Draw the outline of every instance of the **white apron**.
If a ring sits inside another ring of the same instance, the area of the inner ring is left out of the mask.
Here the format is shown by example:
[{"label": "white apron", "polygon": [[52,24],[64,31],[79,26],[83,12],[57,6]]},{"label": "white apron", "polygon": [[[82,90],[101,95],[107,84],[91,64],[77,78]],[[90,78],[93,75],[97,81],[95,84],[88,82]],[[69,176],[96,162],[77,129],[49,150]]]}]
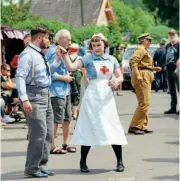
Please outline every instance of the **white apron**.
[{"label": "white apron", "polygon": [[109,145],[126,145],[127,141],[121,124],[119,119],[113,94],[111,87],[108,86],[108,80],[112,77],[113,71],[113,66],[112,62],[108,61],[93,61],[96,71],[97,75],[97,79],[91,80],[87,88],[83,97],[77,122],[71,142],[71,144],[76,145],[92,146]]}]

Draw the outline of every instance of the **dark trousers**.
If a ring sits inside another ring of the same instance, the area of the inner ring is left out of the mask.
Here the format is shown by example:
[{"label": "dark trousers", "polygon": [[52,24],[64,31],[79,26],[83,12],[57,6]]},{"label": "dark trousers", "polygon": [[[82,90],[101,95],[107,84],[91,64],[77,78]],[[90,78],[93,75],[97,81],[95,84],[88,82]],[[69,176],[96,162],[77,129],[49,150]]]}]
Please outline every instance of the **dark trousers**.
[{"label": "dark trousers", "polygon": [[177,81],[174,71],[169,71],[167,72],[168,74],[168,79],[169,89],[171,97],[171,109],[176,110],[177,102],[177,98],[176,87],[179,91],[179,88],[177,84]]},{"label": "dark trousers", "polygon": [[166,70],[162,69],[162,71],[160,72],[156,72],[155,76],[155,80],[156,88],[159,89],[160,89],[162,83],[162,89],[165,89],[167,86],[167,79]]},{"label": "dark trousers", "polygon": [[47,164],[50,150],[52,142],[53,132],[53,114],[52,109],[49,92],[48,88],[43,88],[32,86],[27,86],[27,93],[28,97],[33,109],[31,114],[26,115],[26,119],[28,120],[29,130],[29,142],[27,150],[27,154],[25,168],[25,172],[29,174],[33,174],[37,173],[42,170],[47,170]]}]

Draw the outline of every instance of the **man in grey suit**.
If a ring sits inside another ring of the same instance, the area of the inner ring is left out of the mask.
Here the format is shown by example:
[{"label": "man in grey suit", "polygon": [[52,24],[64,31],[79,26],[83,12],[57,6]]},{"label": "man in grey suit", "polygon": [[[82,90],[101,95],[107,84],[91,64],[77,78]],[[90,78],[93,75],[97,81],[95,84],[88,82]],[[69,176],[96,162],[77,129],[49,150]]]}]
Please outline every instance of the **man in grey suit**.
[{"label": "man in grey suit", "polygon": [[16,83],[19,96],[22,103],[23,108],[26,113],[26,119],[28,120],[29,128],[29,142],[27,150],[27,157],[25,167],[25,175],[29,177],[36,178],[45,178],[49,175],[54,175],[54,173],[47,170],[47,166],[48,158],[52,142],[53,128],[53,114],[52,109],[49,92],[49,88],[48,88],[51,83],[51,79],[49,67],[45,57],[41,50],[43,49],[49,40],[49,33],[46,29],[42,27],[38,27],[31,30],[31,43],[27,47],[20,55],[18,60],[18,64],[16,76]]}]

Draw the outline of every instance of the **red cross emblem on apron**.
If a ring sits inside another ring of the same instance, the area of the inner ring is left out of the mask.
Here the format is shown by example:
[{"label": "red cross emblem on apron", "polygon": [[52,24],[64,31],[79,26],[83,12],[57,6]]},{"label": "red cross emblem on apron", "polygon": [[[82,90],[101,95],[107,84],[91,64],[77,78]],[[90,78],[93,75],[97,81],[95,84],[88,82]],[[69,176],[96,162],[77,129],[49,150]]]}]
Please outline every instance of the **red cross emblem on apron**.
[{"label": "red cross emblem on apron", "polygon": [[105,75],[108,71],[109,73],[109,69],[105,66],[102,66],[103,67],[99,70]]}]

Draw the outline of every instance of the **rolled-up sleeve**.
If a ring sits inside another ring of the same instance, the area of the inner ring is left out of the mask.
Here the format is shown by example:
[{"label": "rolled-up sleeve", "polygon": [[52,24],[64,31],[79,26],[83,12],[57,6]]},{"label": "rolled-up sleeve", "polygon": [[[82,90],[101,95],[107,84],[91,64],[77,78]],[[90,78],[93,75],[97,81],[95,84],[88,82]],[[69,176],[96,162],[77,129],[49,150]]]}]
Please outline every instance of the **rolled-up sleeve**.
[{"label": "rolled-up sleeve", "polygon": [[134,52],[130,59],[129,65],[131,66],[129,67],[137,66],[144,56],[145,54],[145,50],[142,48],[137,48]]},{"label": "rolled-up sleeve", "polygon": [[120,66],[116,58],[114,57],[113,56],[114,69],[114,71],[120,67]]},{"label": "rolled-up sleeve", "polygon": [[91,62],[93,58],[91,54],[87,54],[89,55],[86,55],[82,57],[81,57],[80,61],[81,60],[83,64],[83,66],[85,69],[90,62]]},{"label": "rolled-up sleeve", "polygon": [[52,81],[57,80],[57,78],[59,75],[56,71],[56,69],[60,66],[62,59],[61,57],[60,61],[58,61],[55,59],[50,65],[51,73],[51,77]]},{"label": "rolled-up sleeve", "polygon": [[29,99],[28,98],[26,91],[26,79],[31,69],[32,65],[32,61],[29,53],[24,53],[20,55],[18,61],[18,65],[16,73],[16,89],[17,87],[19,97],[22,102]]}]

